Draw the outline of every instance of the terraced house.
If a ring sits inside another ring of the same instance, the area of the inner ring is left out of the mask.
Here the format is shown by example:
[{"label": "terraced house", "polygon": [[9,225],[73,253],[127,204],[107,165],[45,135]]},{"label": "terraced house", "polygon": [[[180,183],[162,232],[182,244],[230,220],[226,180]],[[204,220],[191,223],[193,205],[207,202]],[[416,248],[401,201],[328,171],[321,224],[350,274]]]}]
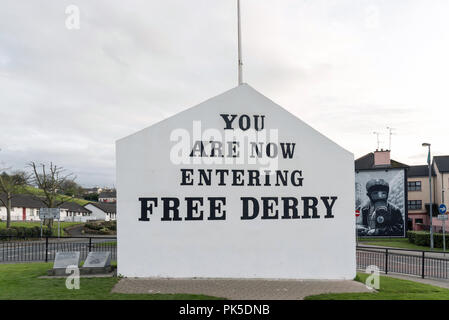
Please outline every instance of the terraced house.
[{"label": "terraced house", "polygon": [[[39,214],[39,209],[47,206],[40,200],[40,199],[30,195],[17,195],[12,198],[11,219],[13,221],[40,221]],[[92,219],[92,212],[88,209],[74,202],[65,202],[59,206],[61,210],[61,221],[69,221],[84,222]],[[6,206],[5,208],[0,200],[0,220],[6,221],[7,215]],[[4,195],[0,195],[0,196],[4,197]]]},{"label": "terraced house", "polygon": [[[428,230],[430,223],[430,208],[429,204],[431,200],[433,204],[432,206],[433,216],[432,223],[434,230],[438,232],[442,230],[442,222],[437,219],[438,211],[438,205],[442,203],[449,204],[449,156],[435,156],[432,163],[431,170],[432,200],[430,197],[429,189],[429,170],[427,165],[422,165],[410,166],[408,173],[407,185],[408,187],[408,230]],[[449,230],[448,224],[446,222],[446,231]]]}]

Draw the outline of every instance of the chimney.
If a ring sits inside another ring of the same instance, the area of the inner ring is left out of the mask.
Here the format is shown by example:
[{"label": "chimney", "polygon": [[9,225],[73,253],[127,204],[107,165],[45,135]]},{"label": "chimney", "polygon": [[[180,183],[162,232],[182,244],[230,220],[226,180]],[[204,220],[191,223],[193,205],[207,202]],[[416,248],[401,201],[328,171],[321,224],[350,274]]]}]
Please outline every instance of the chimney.
[{"label": "chimney", "polygon": [[380,149],[382,150],[376,150],[374,153],[374,165],[377,166],[388,166],[391,164],[390,161],[390,150],[386,150]]}]

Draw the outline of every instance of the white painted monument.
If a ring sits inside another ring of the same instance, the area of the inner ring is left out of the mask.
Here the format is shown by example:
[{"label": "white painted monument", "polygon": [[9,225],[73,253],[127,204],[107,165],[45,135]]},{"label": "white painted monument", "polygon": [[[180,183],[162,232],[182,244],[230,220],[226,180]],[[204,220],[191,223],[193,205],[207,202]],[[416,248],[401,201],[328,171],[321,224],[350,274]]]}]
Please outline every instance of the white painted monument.
[{"label": "white painted monument", "polygon": [[354,156],[246,84],[241,85],[116,142],[118,245],[118,274],[130,277],[187,277],[321,279],[352,279],[355,275]]}]

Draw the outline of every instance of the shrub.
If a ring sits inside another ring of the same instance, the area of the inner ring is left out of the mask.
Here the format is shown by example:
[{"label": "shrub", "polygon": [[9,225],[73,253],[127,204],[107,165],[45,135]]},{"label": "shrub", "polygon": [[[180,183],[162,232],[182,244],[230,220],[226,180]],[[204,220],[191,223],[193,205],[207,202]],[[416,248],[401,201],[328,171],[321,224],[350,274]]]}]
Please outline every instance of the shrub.
[{"label": "shrub", "polygon": [[[39,226],[26,227],[20,226],[12,226],[9,228],[4,228],[0,229],[0,237],[9,237],[30,238],[35,238],[40,237],[41,231]],[[51,230],[46,226],[43,226],[42,235],[45,236],[51,236],[52,234]]]},{"label": "shrub", "polygon": [[416,232],[411,231],[407,231],[407,237],[409,242],[411,243],[415,243],[415,234]]},{"label": "shrub", "polygon": [[[410,243],[413,243],[420,246],[425,246],[429,247],[430,245],[430,232],[422,231],[408,231],[407,234]],[[434,233],[434,247],[437,248],[443,248],[443,234],[441,233]],[[446,248],[449,248],[449,236],[446,236],[445,243],[446,241]]]},{"label": "shrub", "polygon": [[7,232],[7,235],[10,236],[18,236],[18,232],[16,228],[8,228],[4,230],[8,231]]},{"label": "shrub", "polygon": [[7,229],[3,228],[1,229],[0,230],[0,237],[5,237],[9,234],[8,233]]},{"label": "shrub", "polygon": [[21,226],[13,226],[10,228],[18,230],[17,231],[17,237],[25,237],[26,235],[26,228]]},{"label": "shrub", "polygon": [[28,238],[34,237],[33,236],[33,228],[25,228],[24,236]]},{"label": "shrub", "polygon": [[116,231],[116,222],[114,221],[108,221],[103,223],[103,227],[108,229],[111,230]]},{"label": "shrub", "polygon": [[35,237],[39,237],[40,235],[40,227],[38,226],[34,226],[32,229],[32,236]]},{"label": "shrub", "polygon": [[106,228],[101,228],[99,231],[100,234],[109,234],[109,230]]},{"label": "shrub", "polygon": [[51,236],[52,234],[52,230],[49,228],[47,227],[49,226],[44,226],[43,229],[43,236]]},{"label": "shrub", "polygon": [[95,223],[87,223],[86,222],[85,227],[92,230],[99,230],[103,227],[99,224]]},{"label": "shrub", "polygon": [[85,229],[84,229],[86,233],[95,234],[110,234],[115,232],[116,230],[116,222],[114,221],[105,221],[101,222],[87,222],[85,225]]}]

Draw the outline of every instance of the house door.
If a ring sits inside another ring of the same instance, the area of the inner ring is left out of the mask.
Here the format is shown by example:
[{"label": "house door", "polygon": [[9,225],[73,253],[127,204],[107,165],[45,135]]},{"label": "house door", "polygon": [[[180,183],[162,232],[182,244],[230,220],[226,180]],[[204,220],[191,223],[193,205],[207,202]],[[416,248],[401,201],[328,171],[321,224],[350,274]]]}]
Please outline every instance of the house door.
[{"label": "house door", "polygon": [[26,208],[25,207],[21,209],[23,209],[22,217],[23,221],[26,221]]}]

